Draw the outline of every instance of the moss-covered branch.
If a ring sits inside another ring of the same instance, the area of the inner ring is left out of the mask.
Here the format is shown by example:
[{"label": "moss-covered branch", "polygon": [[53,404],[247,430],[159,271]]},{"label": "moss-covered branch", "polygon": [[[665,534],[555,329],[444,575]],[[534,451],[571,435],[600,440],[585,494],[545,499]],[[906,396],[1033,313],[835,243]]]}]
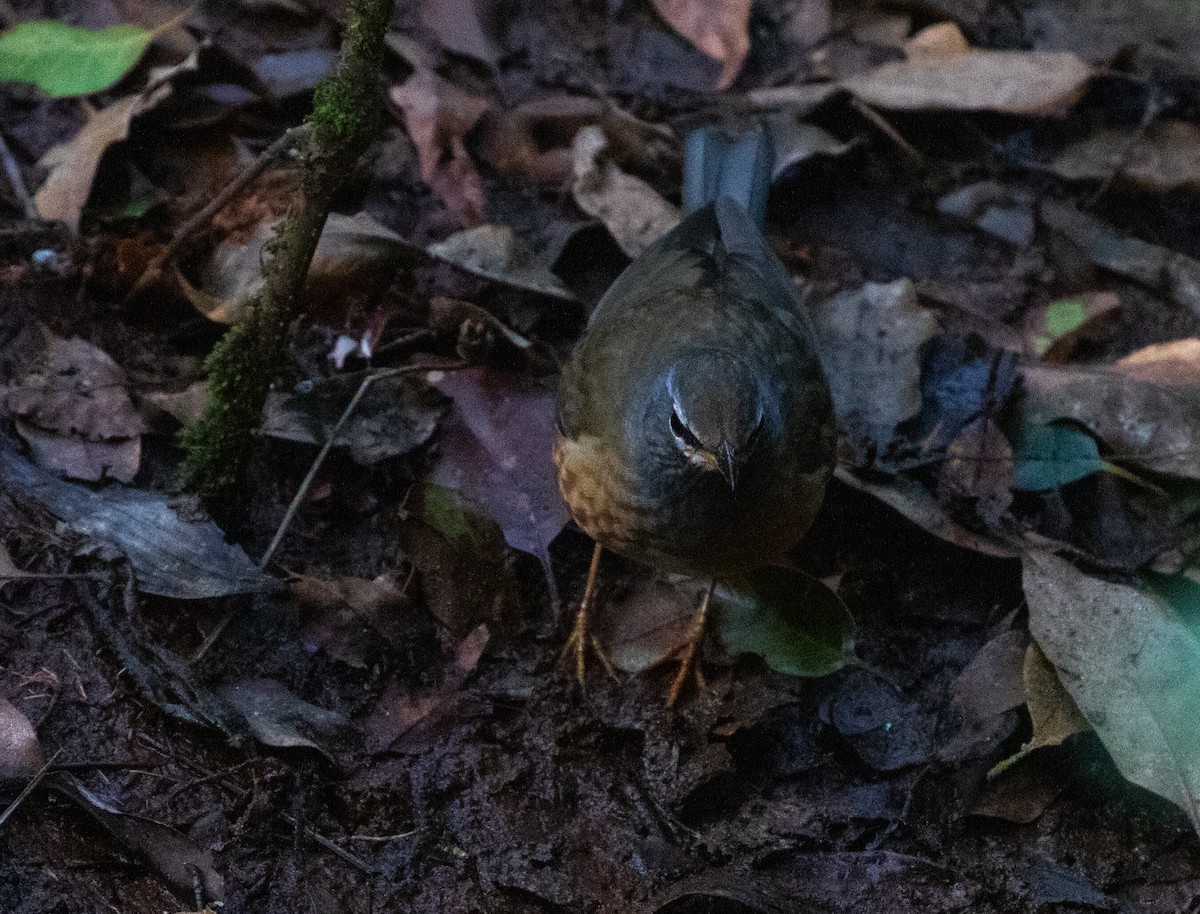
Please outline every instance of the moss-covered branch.
[{"label": "moss-covered branch", "polygon": [[208,358],[210,402],[202,418],[183,432],[185,485],[207,498],[239,489],[258,438],[268,389],[285,364],[290,329],[300,314],[302,295],[309,266],[332,205],[344,195],[357,170],[360,159],[377,133],[380,105],[380,77],[385,31],[391,16],[393,0],[349,0],[337,71],[318,87],[302,153],[303,167],[300,191],[266,250],[263,291],[243,308],[240,317]]}]

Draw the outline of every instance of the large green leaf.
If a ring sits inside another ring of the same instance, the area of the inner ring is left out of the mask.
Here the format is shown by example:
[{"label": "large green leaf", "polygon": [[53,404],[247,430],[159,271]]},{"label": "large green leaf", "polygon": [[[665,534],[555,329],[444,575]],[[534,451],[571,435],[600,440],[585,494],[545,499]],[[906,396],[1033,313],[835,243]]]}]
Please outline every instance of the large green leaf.
[{"label": "large green leaf", "polygon": [[1096,441],[1087,433],[1070,423],[1053,422],[1045,424],[1038,423],[1022,426],[1014,437],[1013,446],[1015,463],[1012,488],[1023,491],[1042,491],[1071,483],[1103,469],[1104,464],[1100,457]]},{"label": "large green leaf", "polygon": [[795,569],[770,567],[742,576],[717,591],[720,606],[715,629],[725,648],[733,653],[752,653],[762,656],[772,669],[791,675],[809,677],[827,675],[843,667],[853,659],[855,623],[841,599],[821,581]]},{"label": "large green leaf", "polygon": [[1127,779],[1170,800],[1185,811],[1200,831],[1200,640],[1181,614],[1165,601],[1133,587],[1111,583],[1084,574],[1068,562],[1049,553],[1032,550],[1024,557],[1024,590],[1028,604],[1030,632],[1055,669],[1059,679]]},{"label": "large green leaf", "polygon": [[137,64],[153,37],[153,32],[131,25],[121,25],[95,31],[70,26],[55,20],[37,20],[23,23],[0,35],[0,82],[20,82],[33,84],[52,97],[82,96],[101,91],[113,85]]}]

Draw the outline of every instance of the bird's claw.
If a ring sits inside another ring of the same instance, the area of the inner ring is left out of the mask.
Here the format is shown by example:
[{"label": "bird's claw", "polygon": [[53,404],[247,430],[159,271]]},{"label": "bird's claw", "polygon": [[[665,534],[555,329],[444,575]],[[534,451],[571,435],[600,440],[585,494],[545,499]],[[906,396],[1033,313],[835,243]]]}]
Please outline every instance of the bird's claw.
[{"label": "bird's claw", "polygon": [[570,656],[574,656],[575,675],[580,687],[584,685],[586,676],[587,656],[589,649],[599,660],[608,675],[618,682],[619,677],[596,636],[589,631],[586,614],[581,610],[576,619],[575,625],[558,658],[558,663],[562,664]]}]

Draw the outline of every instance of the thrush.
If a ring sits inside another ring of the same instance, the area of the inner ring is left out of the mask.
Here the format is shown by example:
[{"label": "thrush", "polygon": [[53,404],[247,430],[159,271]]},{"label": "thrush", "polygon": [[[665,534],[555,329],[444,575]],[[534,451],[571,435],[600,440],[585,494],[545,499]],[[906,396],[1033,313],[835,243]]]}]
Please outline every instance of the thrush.
[{"label": "thrush", "polygon": [[738,137],[713,128],[693,132],[686,139],[682,222],[629,265],[601,299],[560,378],[555,456],[560,489],[573,519],[596,542],[585,591],[564,656],[574,654],[576,675],[583,682],[587,651],[594,650],[612,672],[589,626],[601,552],[606,548],[658,569],[707,579],[708,585],[691,624],[667,703],[673,706],[692,672],[699,676],[697,658],[714,587],[720,579],[780,561],[807,531],[820,505],[834,465],[836,436],[832,405],[811,319],[795,284],[762,233],[774,156],[770,135],[762,126]]}]

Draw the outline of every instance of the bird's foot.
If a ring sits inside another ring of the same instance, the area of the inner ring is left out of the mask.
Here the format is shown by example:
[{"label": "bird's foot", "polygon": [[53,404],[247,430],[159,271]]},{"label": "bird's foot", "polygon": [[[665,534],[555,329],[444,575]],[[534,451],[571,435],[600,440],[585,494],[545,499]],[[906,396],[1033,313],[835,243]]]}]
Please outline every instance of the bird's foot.
[{"label": "bird's foot", "polygon": [[597,636],[591,632],[587,609],[581,606],[571,633],[558,658],[560,664],[573,656],[576,678],[580,685],[584,684],[586,675],[587,657],[589,651],[595,655],[609,676],[618,681],[619,677],[602,647]]},{"label": "bird's foot", "polygon": [[695,679],[698,689],[701,693],[707,688],[700,663],[699,655],[706,628],[708,608],[715,586],[714,580],[706,590],[690,627],[685,643],[675,652],[679,657],[679,668],[668,693],[666,705],[669,709],[674,707],[689,679]]}]

